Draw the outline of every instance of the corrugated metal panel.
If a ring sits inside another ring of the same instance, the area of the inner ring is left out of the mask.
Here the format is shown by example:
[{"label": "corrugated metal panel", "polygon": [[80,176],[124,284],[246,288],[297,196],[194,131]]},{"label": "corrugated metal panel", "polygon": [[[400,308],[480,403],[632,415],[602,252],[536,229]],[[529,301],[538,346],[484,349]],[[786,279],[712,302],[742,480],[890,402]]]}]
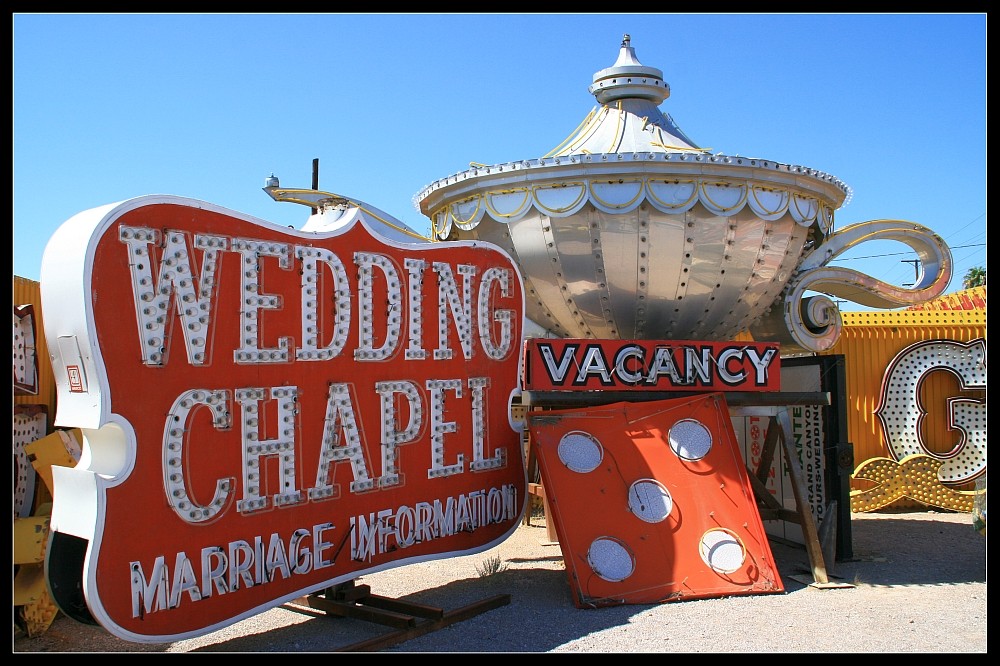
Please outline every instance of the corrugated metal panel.
[{"label": "corrugated metal panel", "polygon": [[961,291],[945,295],[926,303],[909,307],[908,310],[986,310],[986,284]]},{"label": "corrugated metal panel", "polygon": [[[875,413],[881,402],[881,387],[886,370],[896,355],[915,343],[931,340],[951,340],[963,343],[986,337],[986,312],[982,310],[907,310],[898,311],[842,313],[844,327],[838,343],[826,354],[842,354],[845,360],[848,432],[849,440],[853,445],[855,469],[867,460],[878,457],[892,457],[885,440],[881,424]],[[921,399],[928,411],[924,424],[924,442],[932,452],[942,454],[949,452],[959,440],[959,433],[948,428],[947,399],[954,397],[982,398],[982,391],[962,391],[956,377],[951,372],[932,372],[922,384]],[[852,490],[863,489],[852,481]]]},{"label": "corrugated metal panel", "polygon": [[[942,326],[985,326],[986,320],[986,310],[902,310],[894,311],[847,312],[841,314],[845,329],[858,327],[903,326],[930,328]],[[930,339],[928,336],[920,339]]]},{"label": "corrugated metal panel", "polygon": [[39,378],[38,383],[39,390],[37,395],[15,395],[13,400],[15,405],[46,405],[48,409],[48,430],[52,432],[52,423],[55,417],[55,402],[56,396],[55,383],[44,335],[44,327],[42,319],[40,287],[40,283],[23,277],[14,276],[13,283],[13,305],[18,306],[30,304],[34,306],[36,333],[36,346]]}]

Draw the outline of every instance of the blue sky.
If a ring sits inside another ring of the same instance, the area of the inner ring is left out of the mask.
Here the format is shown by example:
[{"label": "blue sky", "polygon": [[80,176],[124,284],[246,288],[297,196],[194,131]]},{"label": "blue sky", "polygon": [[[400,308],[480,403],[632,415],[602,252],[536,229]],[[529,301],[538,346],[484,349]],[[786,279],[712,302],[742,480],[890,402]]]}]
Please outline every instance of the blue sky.
[{"label": "blue sky", "polygon": [[[716,152],[762,158],[819,169],[840,179],[854,190],[850,202],[836,212],[836,228],[884,217],[917,222],[940,234],[952,249],[956,271],[948,291],[957,291],[968,268],[986,265],[986,14],[13,14],[13,274],[37,281],[46,242],[60,224],[79,211],[143,195],[168,194],[199,199],[283,225],[303,226],[308,208],[274,201],[261,190],[272,172],[287,187],[310,187],[313,159],[319,159],[319,188],[363,200],[426,234],[430,222],[414,208],[413,197],[425,186],[477,162],[491,164],[540,157],[562,142],[597,103],[587,89],[595,72],[613,64],[625,32],[642,64],[662,69],[672,95],[660,105],[693,141]],[[857,249],[835,263],[896,284],[913,283],[915,253],[905,244],[878,241]]]}]

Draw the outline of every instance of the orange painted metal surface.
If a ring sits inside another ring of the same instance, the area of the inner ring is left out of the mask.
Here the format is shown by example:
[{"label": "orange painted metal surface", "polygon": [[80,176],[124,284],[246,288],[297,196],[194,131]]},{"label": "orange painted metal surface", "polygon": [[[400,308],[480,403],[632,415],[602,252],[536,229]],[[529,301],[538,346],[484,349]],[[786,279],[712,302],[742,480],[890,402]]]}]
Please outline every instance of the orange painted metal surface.
[{"label": "orange painted metal surface", "polygon": [[529,413],[529,425],[563,555],[575,606],[583,608],[777,592],[783,591],[723,395],[716,393],[696,397],[640,403],[625,402],[577,410],[558,410]]},{"label": "orange painted metal surface", "polygon": [[923,304],[912,306],[906,309],[911,311],[946,310],[980,310],[985,312],[987,299],[986,285],[984,285],[945,295]]}]

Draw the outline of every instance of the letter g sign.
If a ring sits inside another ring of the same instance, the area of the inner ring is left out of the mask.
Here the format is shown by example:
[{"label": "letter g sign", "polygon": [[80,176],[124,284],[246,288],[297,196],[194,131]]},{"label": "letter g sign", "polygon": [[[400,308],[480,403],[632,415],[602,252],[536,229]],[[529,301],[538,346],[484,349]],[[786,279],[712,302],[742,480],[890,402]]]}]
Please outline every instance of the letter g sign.
[{"label": "letter g sign", "polygon": [[897,462],[912,454],[924,454],[943,461],[938,473],[941,484],[953,486],[972,481],[985,474],[987,461],[986,448],[986,400],[953,397],[948,399],[948,428],[960,431],[962,437],[952,450],[942,454],[929,451],[923,441],[921,424],[927,413],[920,399],[922,382],[935,370],[949,371],[957,377],[961,390],[986,389],[986,340],[981,338],[965,343],[948,340],[932,340],[913,344],[899,353],[886,369],[881,392],[881,404],[875,413],[881,421],[889,450]]}]

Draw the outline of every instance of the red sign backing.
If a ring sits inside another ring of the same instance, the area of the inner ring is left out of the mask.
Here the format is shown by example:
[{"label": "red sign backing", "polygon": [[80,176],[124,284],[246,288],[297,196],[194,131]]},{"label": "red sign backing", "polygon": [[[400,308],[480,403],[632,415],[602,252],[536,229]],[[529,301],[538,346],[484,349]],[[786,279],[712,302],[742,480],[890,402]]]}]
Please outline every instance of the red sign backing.
[{"label": "red sign backing", "polygon": [[[194,200],[161,196],[141,198],[81,213],[61,226],[45,251],[41,279],[46,334],[58,386],[57,426],[82,428],[87,445],[80,466],[56,470],[48,570],[57,603],[70,610],[84,601],[91,617],[120,638],[137,642],[165,642],[200,635],[303,595],[370,572],[425,560],[480,552],[502,541],[517,525],[526,499],[520,436],[509,419],[509,404],[517,388],[524,294],[516,267],[506,253],[486,243],[402,244],[382,239],[360,222],[335,234],[299,232]],[[73,569],[85,599],[74,598]]]},{"label": "red sign backing", "polygon": [[522,384],[525,390],[554,391],[631,390],[640,391],[780,391],[780,356],[778,343],[632,340],[558,339],[534,338],[525,341],[524,362]]}]

